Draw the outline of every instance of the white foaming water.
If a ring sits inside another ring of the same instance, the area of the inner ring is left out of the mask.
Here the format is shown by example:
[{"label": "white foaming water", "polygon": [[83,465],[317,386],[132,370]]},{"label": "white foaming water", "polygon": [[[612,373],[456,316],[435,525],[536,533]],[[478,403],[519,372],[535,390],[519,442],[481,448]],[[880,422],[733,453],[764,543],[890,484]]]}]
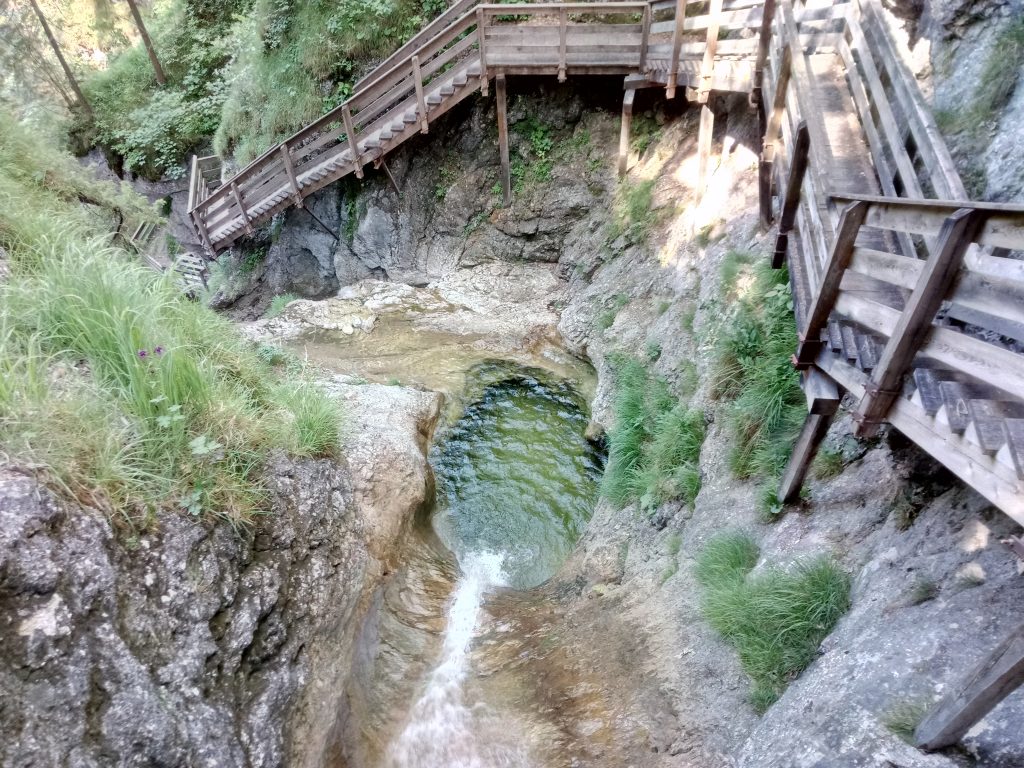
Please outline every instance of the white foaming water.
[{"label": "white foaming water", "polygon": [[484,704],[467,702],[464,684],[469,670],[469,651],[486,590],[506,583],[502,567],[504,556],[490,552],[470,553],[461,564],[462,574],[456,583],[453,598],[448,610],[448,621],[440,663],[428,680],[426,690],[410,711],[407,725],[389,749],[387,764],[393,768],[527,768],[529,761],[521,745],[503,742],[501,724],[496,721],[497,715]]}]

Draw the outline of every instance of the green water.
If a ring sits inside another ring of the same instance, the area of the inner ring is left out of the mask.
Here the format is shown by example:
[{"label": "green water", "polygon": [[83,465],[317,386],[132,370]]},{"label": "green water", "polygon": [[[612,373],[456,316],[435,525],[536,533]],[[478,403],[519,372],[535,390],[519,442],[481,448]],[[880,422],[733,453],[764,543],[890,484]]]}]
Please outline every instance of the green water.
[{"label": "green water", "polygon": [[433,525],[442,539],[461,561],[483,552],[503,556],[503,571],[508,585],[520,589],[535,586],[552,577],[580,536],[593,511],[604,460],[598,448],[584,437],[588,421],[586,406],[571,383],[538,370],[501,363],[483,363],[470,371],[462,412],[432,450],[431,462],[437,477],[438,502]]}]

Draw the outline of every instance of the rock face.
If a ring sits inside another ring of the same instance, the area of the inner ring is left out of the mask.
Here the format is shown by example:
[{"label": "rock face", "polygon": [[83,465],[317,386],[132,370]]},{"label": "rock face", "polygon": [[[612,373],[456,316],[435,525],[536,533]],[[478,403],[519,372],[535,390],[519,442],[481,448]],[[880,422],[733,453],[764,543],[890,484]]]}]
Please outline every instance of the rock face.
[{"label": "rock face", "polygon": [[[432,487],[423,449],[440,410],[437,396],[394,388],[384,397],[370,389],[337,387],[362,427],[346,462],[275,459],[266,467],[270,513],[241,528],[167,513],[156,532],[126,539],[99,513],[59,499],[32,478],[6,469],[0,475],[0,642],[5,650],[1,661],[0,762],[3,766],[257,766],[318,765],[331,727],[331,704],[348,674],[353,635],[375,589],[392,566],[398,540]],[[367,476],[404,478],[385,495]]]}]

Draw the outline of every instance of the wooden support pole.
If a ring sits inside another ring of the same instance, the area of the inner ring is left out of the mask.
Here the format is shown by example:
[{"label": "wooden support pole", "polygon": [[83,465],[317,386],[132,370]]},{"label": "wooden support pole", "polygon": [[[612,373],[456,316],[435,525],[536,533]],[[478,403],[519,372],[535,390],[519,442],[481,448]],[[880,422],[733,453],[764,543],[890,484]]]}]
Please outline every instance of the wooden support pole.
[{"label": "wooden support pole", "polygon": [[418,115],[420,119],[420,128],[421,134],[427,134],[429,130],[427,107],[425,100],[422,75],[419,59],[418,55],[414,55],[411,60],[413,71],[418,109]]},{"label": "wooden support pole", "polygon": [[763,81],[764,67],[767,60],[770,46],[775,10],[775,0],[764,0],[760,30],[757,57],[755,63],[752,84],[751,101],[755,106],[763,104]]},{"label": "wooden support pole", "polygon": [[486,18],[483,8],[477,7],[477,32],[480,61],[480,89],[483,96],[488,96],[488,85],[489,79],[487,67],[486,49],[485,42]]},{"label": "wooden support pole", "polygon": [[842,392],[830,378],[816,368],[812,368],[804,373],[803,385],[808,402],[809,412],[779,483],[777,498],[784,503],[791,503],[798,498],[807,471],[828,431],[829,427],[841,401]]},{"label": "wooden support pole", "polygon": [[563,7],[559,7],[559,62],[557,78],[559,82],[565,82],[566,78],[567,56],[567,10]]},{"label": "wooden support pole", "polygon": [[506,90],[506,80],[504,74],[497,74],[495,80],[495,86],[497,114],[499,147],[501,163],[501,179],[503,195],[503,206],[508,207],[512,203],[507,117]]},{"label": "wooden support pole", "polygon": [[249,217],[244,204],[241,192],[235,181],[231,181],[230,187],[235,200],[240,210],[240,213],[243,220],[245,229],[247,234],[252,235],[254,231]]},{"label": "wooden support pole", "polygon": [[631,125],[635,95],[636,91],[633,89],[625,91],[623,100],[620,133],[618,168],[618,174],[620,178],[626,175],[628,168],[628,163],[630,148]]},{"label": "wooden support pole", "polygon": [[188,192],[187,211],[192,211],[198,201],[199,187],[201,180],[198,156],[193,154],[190,166],[190,179]]},{"label": "wooden support pole", "polygon": [[759,160],[759,192],[760,214],[762,226],[766,228],[771,225],[773,217],[772,206],[772,176],[775,152],[786,104],[786,97],[792,69],[792,49],[788,43],[783,49],[771,111],[768,116],[762,139],[762,150]]},{"label": "wooden support pole", "polygon": [[696,195],[698,204],[702,200],[707,182],[709,161],[711,152],[714,121],[714,114],[707,104],[702,105],[698,138],[698,173]]},{"label": "wooden support pole", "polygon": [[350,107],[346,103],[342,109],[343,122],[348,141],[348,148],[352,156],[355,169],[355,174],[358,179],[362,179],[364,175],[362,168],[363,164],[362,158],[359,151],[358,143],[355,131]]},{"label": "wooden support pole", "polygon": [[821,279],[821,284],[808,312],[805,327],[801,330],[799,343],[794,362],[798,368],[805,369],[812,365],[823,345],[820,335],[827,322],[838,295],[843,275],[852,257],[857,236],[867,214],[869,205],[861,200],[847,205],[841,213],[837,234]]},{"label": "wooden support pole", "polygon": [[666,88],[666,98],[671,99],[675,97],[679,59],[682,42],[682,34],[685,17],[686,0],[677,0],[672,40],[672,49]]},{"label": "wooden support pole", "polygon": [[652,14],[651,5],[648,3],[644,8],[642,19],[642,25],[641,42],[639,64],[639,71],[641,75],[646,74],[650,32],[652,20]]},{"label": "wooden support pole", "polygon": [[300,208],[304,207],[303,199],[297,178],[293,162],[287,142],[283,142],[280,147],[282,158],[292,191],[293,200],[296,206]]},{"label": "wooden support pole", "polygon": [[914,742],[919,748],[930,751],[950,746],[956,743],[981,719],[1024,682],[1024,625],[1020,625],[987,657],[928,715],[915,731]]},{"label": "wooden support pole", "polygon": [[708,24],[706,41],[700,76],[700,83],[697,90],[697,101],[701,104],[707,104],[712,88],[715,62],[721,19],[723,0],[710,0],[708,16]]},{"label": "wooden support pole", "polygon": [[915,355],[931,329],[934,317],[960,269],[965,252],[976,236],[985,218],[985,211],[964,208],[955,212],[943,222],[936,245],[925,263],[913,292],[907,302],[878,362],[872,372],[871,379],[853,416],[856,423],[855,432],[858,436],[869,437],[875,434],[881,421],[898,395],[902,380]]},{"label": "wooden support pole", "polygon": [[779,269],[784,265],[788,244],[789,234],[793,229],[807,167],[810,141],[810,136],[806,121],[801,120],[798,126],[793,152],[792,161],[780,218],[779,228],[772,260],[772,268]]},{"label": "wooden support pole", "polygon": [[211,256],[216,253],[213,247],[207,228],[200,212],[198,211],[192,211],[191,216],[193,224],[198,234],[206,249]]}]

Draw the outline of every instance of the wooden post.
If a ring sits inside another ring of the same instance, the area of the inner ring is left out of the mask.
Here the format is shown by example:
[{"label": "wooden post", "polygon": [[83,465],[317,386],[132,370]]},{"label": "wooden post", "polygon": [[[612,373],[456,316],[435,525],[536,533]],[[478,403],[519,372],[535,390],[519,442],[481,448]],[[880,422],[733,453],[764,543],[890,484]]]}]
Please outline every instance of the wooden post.
[{"label": "wooden post", "polygon": [[363,164],[359,149],[350,108],[346,103],[342,109],[343,122],[348,140],[349,150],[352,155],[355,169],[355,174],[358,179],[362,179],[364,175],[362,168]]},{"label": "wooden post", "polygon": [[762,140],[762,150],[759,160],[759,195],[761,224],[766,228],[772,223],[772,175],[775,152],[785,108],[786,96],[792,69],[792,49],[787,43],[783,49],[771,113],[768,117]]},{"label": "wooden post", "polygon": [[796,500],[799,495],[807,471],[827,433],[832,420],[840,405],[842,393],[833,380],[816,368],[812,368],[804,373],[803,385],[809,408],[809,412],[779,483],[777,498],[784,503],[790,503]]},{"label": "wooden post", "polygon": [[798,368],[805,369],[812,365],[823,346],[820,336],[821,330],[825,325],[836,301],[843,275],[853,254],[856,238],[867,214],[869,205],[861,200],[850,204],[843,210],[839,222],[837,234],[821,279],[821,284],[808,312],[805,327],[801,330],[800,339],[794,362]]},{"label": "wooden post", "polygon": [[190,177],[188,193],[187,207],[187,211],[191,212],[197,203],[199,185],[201,181],[198,156],[193,154],[190,166]]},{"label": "wooden post", "polygon": [[686,0],[677,0],[676,4],[675,19],[672,41],[672,50],[666,89],[666,98],[671,99],[675,97],[678,65],[682,41],[682,34],[685,17]]},{"label": "wooden post", "polygon": [[503,206],[508,207],[512,201],[508,136],[506,102],[506,85],[505,74],[496,74],[495,83],[499,145],[501,164],[501,179],[503,194]]},{"label": "wooden post", "polygon": [[810,137],[806,122],[802,119],[798,125],[789,177],[787,183],[780,221],[772,262],[772,267],[776,269],[781,268],[785,260],[788,244],[788,237],[793,228],[800,199],[801,191],[807,168],[810,141]]},{"label": "wooden post", "polygon": [[480,75],[480,88],[482,95],[487,96],[488,92],[488,76],[485,43],[486,17],[483,8],[477,7],[477,30],[479,49],[481,74]]},{"label": "wooden post", "polygon": [[411,60],[413,71],[420,123],[421,134],[427,134],[429,129],[429,124],[423,86],[422,74],[418,56],[414,55]]},{"label": "wooden post", "polygon": [[565,7],[559,7],[559,64],[557,77],[559,82],[565,82],[566,78],[567,56],[567,13]]},{"label": "wooden post", "polygon": [[709,8],[709,17],[705,49],[700,76],[700,83],[698,87],[697,100],[699,104],[706,104],[709,98],[712,89],[715,61],[721,18],[723,0],[711,0]]},{"label": "wooden post", "polygon": [[950,746],[957,742],[981,719],[1024,682],[1024,625],[1020,625],[987,657],[928,715],[915,731],[915,743],[919,748],[930,751]]},{"label": "wooden post", "polygon": [[211,242],[207,228],[200,212],[197,210],[191,213],[192,222],[206,249],[212,255],[217,255]]},{"label": "wooden post", "polygon": [[641,75],[646,74],[650,31],[652,20],[652,14],[651,5],[648,3],[644,8],[642,19],[642,29],[640,55],[638,68]]},{"label": "wooden post", "polygon": [[240,214],[243,220],[245,229],[247,234],[252,235],[254,231],[249,217],[245,207],[241,193],[235,181],[231,181],[230,186],[232,192],[235,200],[240,210]]},{"label": "wooden post", "polygon": [[711,152],[714,121],[714,113],[705,103],[701,108],[701,113],[698,140],[698,174],[696,196],[698,204],[702,200],[707,182],[708,168]]},{"label": "wooden post", "polygon": [[976,209],[960,209],[944,221],[935,247],[926,261],[913,291],[907,302],[878,362],[872,372],[871,379],[853,416],[856,423],[855,432],[858,436],[869,437],[876,433],[880,422],[899,393],[899,388],[906,371],[931,328],[934,317],[960,269],[965,251],[973,241],[985,218],[984,212]]},{"label": "wooden post", "polygon": [[755,106],[763,103],[763,76],[765,63],[768,57],[775,11],[775,0],[764,0],[759,37],[758,51],[753,74],[753,86],[751,94],[751,101]]},{"label": "wooden post", "polygon": [[618,172],[620,178],[626,175],[629,157],[632,114],[636,90],[634,89],[625,90],[623,101],[620,134]]},{"label": "wooden post", "polygon": [[293,201],[297,207],[302,208],[304,207],[301,191],[297,178],[293,162],[287,142],[283,142],[280,147],[282,158],[289,180],[292,190]]}]

